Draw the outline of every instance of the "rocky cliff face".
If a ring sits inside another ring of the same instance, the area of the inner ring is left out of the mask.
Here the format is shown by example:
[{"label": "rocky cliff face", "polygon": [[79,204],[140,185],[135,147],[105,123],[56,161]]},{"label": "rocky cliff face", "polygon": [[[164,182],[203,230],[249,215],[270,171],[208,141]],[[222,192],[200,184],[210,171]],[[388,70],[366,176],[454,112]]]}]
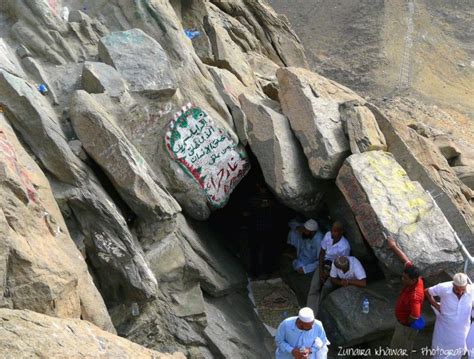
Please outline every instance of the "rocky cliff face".
[{"label": "rocky cliff face", "polygon": [[[391,234],[405,250],[413,250],[415,262],[433,278],[463,263],[450,223],[468,246],[473,247],[473,192],[457,178],[450,165],[471,166],[469,145],[456,147],[455,156],[437,136],[404,126],[349,89],[308,70],[304,49],[285,19],[260,0],[210,1],[145,1],[7,0],[0,14],[0,193],[0,295],[2,328],[20,338],[22,345],[13,343],[18,339],[0,341],[1,350],[13,355],[30,352],[44,336],[60,332],[76,353],[86,356],[105,351],[126,357],[138,349],[145,356],[156,357],[156,351],[195,358],[269,358],[271,340],[247,296],[247,275],[238,260],[224,249],[218,233],[206,223],[212,212],[224,206],[250,167],[249,150],[254,154],[268,186],[281,203],[304,215],[313,215],[326,204],[333,213],[343,214],[354,250],[370,264],[380,263],[387,275],[400,273],[401,269],[384,245],[384,233]],[[73,355],[53,344],[41,346],[42,356]],[[39,324],[42,331],[26,338],[24,332]],[[114,332],[152,350],[145,349],[113,336]],[[444,195],[431,197],[425,191],[435,190]],[[469,171],[459,177],[469,184]],[[351,344],[363,339],[350,337]]]}]

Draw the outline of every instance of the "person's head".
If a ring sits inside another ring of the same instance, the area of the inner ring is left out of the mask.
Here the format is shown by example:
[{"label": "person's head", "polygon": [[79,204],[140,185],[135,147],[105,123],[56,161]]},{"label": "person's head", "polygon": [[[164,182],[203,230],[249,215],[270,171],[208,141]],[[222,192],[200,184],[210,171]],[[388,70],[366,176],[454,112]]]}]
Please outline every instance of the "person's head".
[{"label": "person's head", "polygon": [[315,320],[314,313],[312,309],[308,307],[303,307],[305,308],[300,309],[296,323],[297,327],[301,330],[303,330],[307,331],[312,329]]},{"label": "person's head", "polygon": [[302,230],[302,237],[306,239],[312,238],[317,231],[319,227],[318,223],[313,219],[308,219],[304,224]]},{"label": "person's head", "polygon": [[412,265],[408,266],[406,266],[403,271],[402,278],[402,282],[404,286],[409,286],[413,285],[418,282],[418,280],[420,276],[419,269],[416,267]]},{"label": "person's head", "polygon": [[335,267],[343,271],[343,272],[347,272],[349,269],[349,262],[348,257],[344,256],[338,256],[334,261],[334,263]]},{"label": "person's head", "polygon": [[331,234],[332,238],[334,241],[338,241],[342,238],[343,232],[343,226],[341,222],[337,221],[332,225]]},{"label": "person's head", "polygon": [[453,276],[453,292],[459,297],[461,297],[466,291],[468,283],[468,278],[466,274],[462,273],[458,273]]}]

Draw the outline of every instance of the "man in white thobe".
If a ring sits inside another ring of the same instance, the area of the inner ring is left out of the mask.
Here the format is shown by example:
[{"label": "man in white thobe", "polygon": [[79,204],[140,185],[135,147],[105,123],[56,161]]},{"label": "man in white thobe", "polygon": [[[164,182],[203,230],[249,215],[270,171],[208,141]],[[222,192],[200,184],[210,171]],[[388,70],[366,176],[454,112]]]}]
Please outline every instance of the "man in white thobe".
[{"label": "man in white thobe", "polygon": [[[453,359],[462,357],[466,350],[466,340],[469,329],[473,298],[473,294],[466,275],[463,273],[457,273],[453,278],[453,282],[446,282],[438,284],[425,290],[426,296],[433,308],[436,314],[436,319],[432,342],[432,348],[436,354],[432,357],[437,359],[446,358]],[[437,302],[433,297],[439,297],[441,301]]]},{"label": "man in white thobe", "polygon": [[284,320],[279,326],[275,337],[276,347],[275,359],[327,359],[329,341],[328,341],[323,327],[321,322],[315,319],[313,311],[310,308],[307,307],[300,309],[297,317],[291,317]]}]

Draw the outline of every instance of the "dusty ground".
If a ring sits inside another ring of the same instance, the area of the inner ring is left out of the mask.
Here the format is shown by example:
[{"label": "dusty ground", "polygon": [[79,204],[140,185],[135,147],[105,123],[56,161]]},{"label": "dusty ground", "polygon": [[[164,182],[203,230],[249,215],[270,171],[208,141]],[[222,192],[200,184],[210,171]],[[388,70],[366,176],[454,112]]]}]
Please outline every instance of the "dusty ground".
[{"label": "dusty ground", "polygon": [[311,65],[317,72],[344,84],[370,98],[384,109],[397,112],[404,121],[415,113],[406,110],[408,102],[415,102],[416,109],[430,125],[470,142],[474,142],[474,30],[473,21],[474,15],[474,2],[464,0],[454,0],[448,2],[441,0],[267,0],[278,12],[286,15],[305,46]]}]

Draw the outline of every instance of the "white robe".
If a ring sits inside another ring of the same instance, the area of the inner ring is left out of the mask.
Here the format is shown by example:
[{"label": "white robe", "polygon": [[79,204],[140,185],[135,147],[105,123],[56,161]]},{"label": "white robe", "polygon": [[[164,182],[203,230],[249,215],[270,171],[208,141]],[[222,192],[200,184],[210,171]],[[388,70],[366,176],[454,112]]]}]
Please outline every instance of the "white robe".
[{"label": "white robe", "polygon": [[[474,359],[474,320],[472,323],[466,339],[466,343],[468,354],[468,358],[470,359]],[[474,308],[473,311],[471,313],[471,319],[474,319]]]},{"label": "white robe", "polygon": [[432,347],[435,351],[433,358],[439,359],[444,358],[455,359],[461,357],[466,349],[466,339],[470,326],[470,321],[472,306],[472,295],[470,285],[460,299],[454,294],[452,282],[444,282],[430,288],[428,290],[431,295],[440,297],[440,303],[441,309],[440,313],[436,311],[436,321],[433,336]]}]

